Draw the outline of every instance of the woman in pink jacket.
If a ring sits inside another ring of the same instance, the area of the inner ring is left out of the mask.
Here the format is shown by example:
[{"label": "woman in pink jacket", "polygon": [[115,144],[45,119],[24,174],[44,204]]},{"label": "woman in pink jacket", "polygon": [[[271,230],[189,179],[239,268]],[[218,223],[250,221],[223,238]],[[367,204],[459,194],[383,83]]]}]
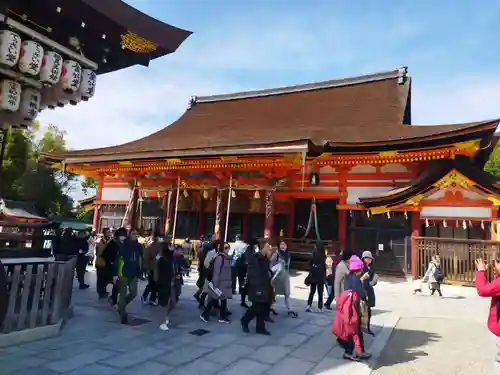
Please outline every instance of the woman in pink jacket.
[{"label": "woman in pink jacket", "polygon": [[476,276],[476,289],[480,297],[491,297],[491,301],[487,325],[489,330],[494,334],[495,342],[494,374],[500,374],[500,253],[497,252],[494,263],[494,279],[488,283],[486,273],[488,266],[482,259],[475,260],[477,269]]}]

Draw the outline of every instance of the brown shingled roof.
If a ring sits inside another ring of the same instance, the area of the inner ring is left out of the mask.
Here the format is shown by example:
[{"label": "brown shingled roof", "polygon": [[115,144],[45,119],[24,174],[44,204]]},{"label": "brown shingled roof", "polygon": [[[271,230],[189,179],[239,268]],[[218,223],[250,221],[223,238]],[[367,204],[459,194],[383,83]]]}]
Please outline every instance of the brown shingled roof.
[{"label": "brown shingled roof", "polygon": [[410,89],[410,79],[406,75],[406,69],[346,79],[303,85],[216,96],[195,98],[191,107],[176,121],[169,126],[144,138],[117,146],[87,150],[71,151],[65,156],[69,158],[120,155],[120,158],[144,153],[159,154],[190,150],[195,154],[204,150],[248,146],[268,146],[299,141],[310,142],[317,146],[341,144],[385,143],[405,139],[419,139],[483,126],[485,123],[439,126],[417,126],[403,125]]}]

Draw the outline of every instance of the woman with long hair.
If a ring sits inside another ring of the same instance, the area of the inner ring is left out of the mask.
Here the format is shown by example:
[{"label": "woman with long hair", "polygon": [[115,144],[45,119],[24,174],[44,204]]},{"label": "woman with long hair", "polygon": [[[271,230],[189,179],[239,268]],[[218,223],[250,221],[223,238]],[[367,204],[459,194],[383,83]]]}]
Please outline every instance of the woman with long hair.
[{"label": "woman with long hair", "polygon": [[491,299],[490,307],[487,324],[488,328],[494,337],[494,374],[500,374],[500,252],[496,252],[493,264],[494,278],[489,284],[487,278],[487,271],[488,265],[481,259],[476,260],[476,266],[477,270],[476,275],[476,288],[479,296],[492,298]]},{"label": "woman with long hair", "polygon": [[272,283],[276,295],[283,295],[285,304],[289,315],[295,318],[298,317],[297,313],[292,310],[290,299],[291,292],[290,277],[290,270],[291,258],[287,244],[284,240],[281,240],[278,245],[278,249],[271,257],[271,262],[273,273]]},{"label": "woman with long hair", "polygon": [[321,312],[323,311],[323,296],[324,288],[326,281],[326,251],[323,243],[319,242],[321,243],[316,244],[316,249],[312,257],[309,262],[309,269],[308,282],[310,290],[308,299],[307,303],[306,312],[310,312],[314,296],[317,291],[318,297],[318,311]]}]

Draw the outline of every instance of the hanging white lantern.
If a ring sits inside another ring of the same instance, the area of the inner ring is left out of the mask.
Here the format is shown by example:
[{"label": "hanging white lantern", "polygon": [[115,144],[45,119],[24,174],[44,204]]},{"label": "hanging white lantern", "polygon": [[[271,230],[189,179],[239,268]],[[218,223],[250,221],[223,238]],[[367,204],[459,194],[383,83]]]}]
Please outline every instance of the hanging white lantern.
[{"label": "hanging white lantern", "polygon": [[486,229],[485,228],[484,222],[485,221],[481,220],[481,224],[480,225],[482,230]]},{"label": "hanging white lantern", "polygon": [[447,228],[447,224],[446,220],[443,220],[443,227],[446,228]]},{"label": "hanging white lantern", "polygon": [[0,110],[6,110],[14,112],[18,110],[19,108],[21,96],[21,85],[13,80],[6,79],[1,81],[0,86]]},{"label": "hanging white lantern", "polygon": [[40,92],[34,89],[28,88],[23,90],[21,94],[20,113],[23,117],[24,120],[30,121],[35,119],[39,113],[41,100],[41,96]]},{"label": "hanging white lantern", "polygon": [[47,51],[44,55],[42,62],[42,66],[40,72],[40,81],[45,82],[51,84],[56,84],[61,77],[62,72],[63,68],[63,60],[62,56],[57,53],[53,51]]},{"label": "hanging white lantern", "polygon": [[76,92],[79,88],[81,83],[82,73],[82,68],[80,64],[75,61],[71,60],[65,60],[63,63],[63,67],[62,71],[61,82],[62,89],[67,93],[72,93]]},{"label": "hanging white lantern", "polygon": [[260,194],[258,190],[256,190],[254,194],[254,199],[260,199]]},{"label": "hanging white lantern", "polygon": [[231,192],[231,196],[233,199],[236,198],[236,194],[234,189],[232,189]]},{"label": "hanging white lantern", "polygon": [[391,212],[387,212],[387,218],[390,219],[391,218],[390,213]]},{"label": "hanging white lantern", "polygon": [[38,75],[41,69],[44,53],[42,45],[34,41],[23,41],[21,48],[19,62],[18,64],[20,72],[34,76]]},{"label": "hanging white lantern", "polygon": [[86,101],[94,96],[96,83],[96,72],[90,69],[83,69],[82,72],[81,84],[78,90],[82,97],[82,100]]},{"label": "hanging white lantern", "polygon": [[0,64],[5,65],[11,67],[15,66],[19,59],[21,48],[22,41],[19,35],[9,30],[0,30]]},{"label": "hanging white lantern", "polygon": [[186,198],[188,198],[189,194],[188,194],[187,190],[184,190],[183,192],[183,196]]},{"label": "hanging white lantern", "polygon": [[427,229],[430,225],[429,222],[429,220],[428,219],[425,219],[425,225]]},{"label": "hanging white lantern", "polygon": [[467,228],[467,224],[465,220],[463,220],[462,226],[465,231]]},{"label": "hanging white lantern", "polygon": [[406,220],[408,219],[408,215],[406,211],[404,211],[404,216]]},{"label": "hanging white lantern", "polygon": [[204,190],[203,193],[203,198],[207,200],[209,197],[209,195],[208,190]]},{"label": "hanging white lantern", "polygon": [[369,219],[371,215],[369,209],[367,212],[367,216]]}]

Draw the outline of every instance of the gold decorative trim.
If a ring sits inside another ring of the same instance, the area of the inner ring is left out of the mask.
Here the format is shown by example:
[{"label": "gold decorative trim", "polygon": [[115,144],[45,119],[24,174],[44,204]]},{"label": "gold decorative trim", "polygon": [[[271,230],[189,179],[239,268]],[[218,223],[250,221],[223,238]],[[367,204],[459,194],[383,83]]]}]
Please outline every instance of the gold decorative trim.
[{"label": "gold decorative trim", "polygon": [[121,35],[121,45],[123,49],[127,49],[134,52],[141,53],[151,53],[157,50],[158,46],[154,43],[132,32],[128,31],[126,33]]},{"label": "gold decorative trim", "polygon": [[391,209],[386,206],[378,206],[380,207],[376,207],[370,208],[371,215],[372,214],[374,215],[383,214],[391,211]]},{"label": "gold decorative trim", "polygon": [[452,171],[432,185],[440,189],[451,188],[460,188],[467,189],[475,185],[475,183],[466,177],[462,174],[455,170]]},{"label": "gold decorative trim", "polygon": [[480,141],[481,140],[477,139],[475,140],[467,141],[454,144],[454,148],[455,147],[457,151],[464,152],[468,154],[475,154],[480,148]]}]

